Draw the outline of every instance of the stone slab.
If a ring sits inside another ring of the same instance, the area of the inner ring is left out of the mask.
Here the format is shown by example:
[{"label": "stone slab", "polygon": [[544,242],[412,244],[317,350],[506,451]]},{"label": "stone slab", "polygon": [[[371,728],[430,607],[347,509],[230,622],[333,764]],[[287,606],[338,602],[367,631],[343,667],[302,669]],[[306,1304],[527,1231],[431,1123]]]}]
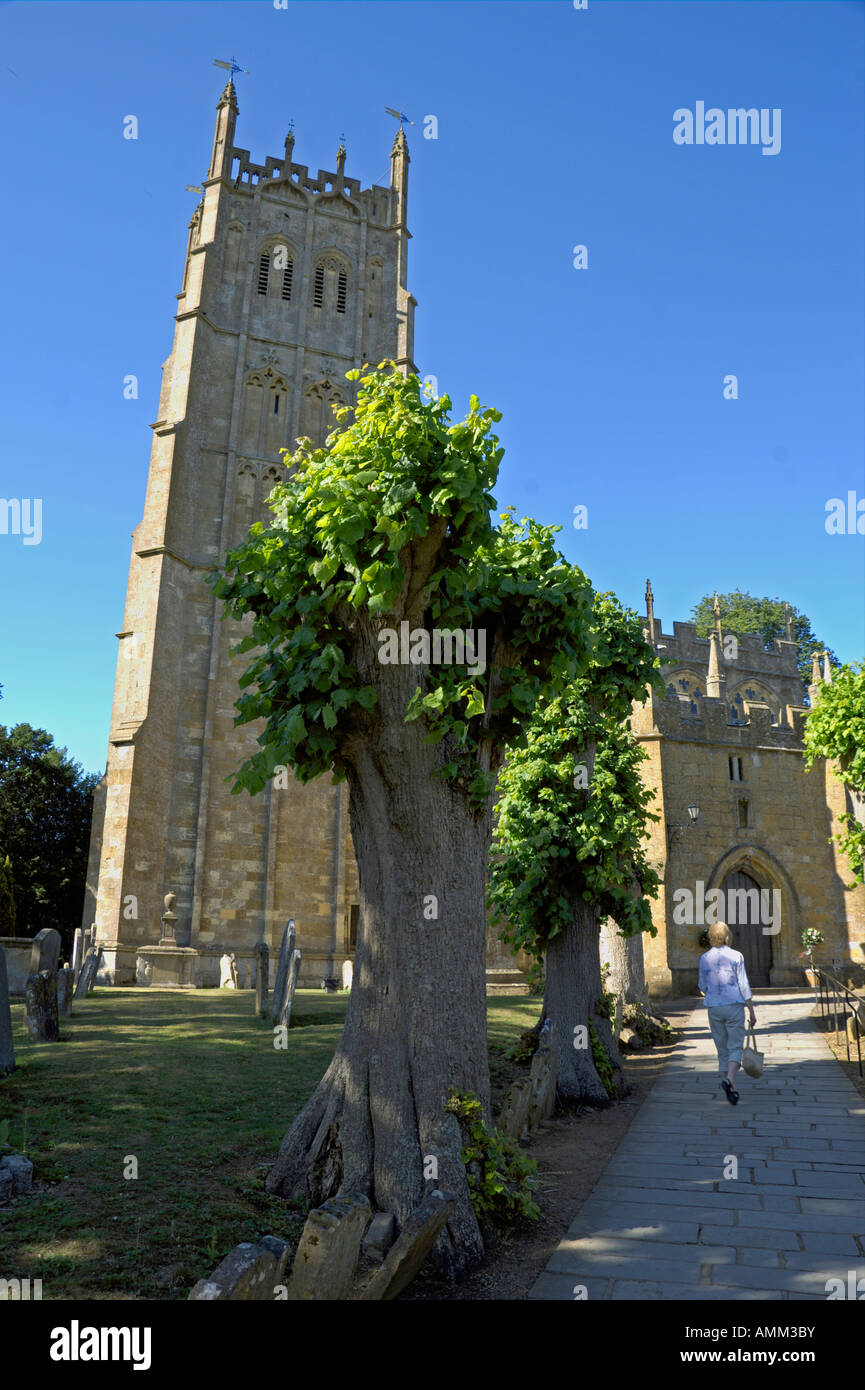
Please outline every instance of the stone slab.
[{"label": "stone slab", "polygon": [[272,1301],[276,1282],[277,1260],[272,1251],[253,1243],[241,1243],[230,1252],[208,1279],[198,1281],[188,1296],[190,1301]]},{"label": "stone slab", "polygon": [[287,1295],[289,1301],[330,1301],[346,1299],[353,1284],[363,1235],[371,1215],[370,1204],[365,1196],[349,1193],[330,1199],[309,1214],[295,1255]]},{"label": "stone slab", "polygon": [[394,1299],[414,1278],[426,1260],[439,1234],[446,1224],[456,1204],[455,1198],[447,1194],[435,1191],[428,1194],[406,1220],[396,1241],[388,1253],[382,1265],[358,1295],[365,1301]]}]

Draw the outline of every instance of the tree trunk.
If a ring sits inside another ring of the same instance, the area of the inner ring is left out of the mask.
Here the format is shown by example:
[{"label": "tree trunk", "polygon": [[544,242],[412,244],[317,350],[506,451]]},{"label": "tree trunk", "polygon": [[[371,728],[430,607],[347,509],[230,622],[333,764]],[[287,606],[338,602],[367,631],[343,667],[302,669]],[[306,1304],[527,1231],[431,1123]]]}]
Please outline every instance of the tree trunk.
[{"label": "tree trunk", "polygon": [[623,1004],[640,1004],[649,1009],[649,1001],[645,979],[642,934],[626,938],[620,935],[616,923],[608,918],[602,925],[600,935],[601,964],[609,963],[611,967],[607,982],[608,991],[622,996]]},{"label": "tree trunk", "polygon": [[[350,819],[359,877],[360,918],[352,987],[343,1033],[324,1078],[285,1136],[266,1183],[268,1192],[305,1197],[315,1205],[342,1191],[366,1194],[374,1208],[394,1213],[400,1226],[428,1192],[438,1187],[457,1196],[456,1210],[433,1251],[440,1271],[450,1277],[474,1267],[483,1260],[483,1242],[470,1200],[458,1120],[444,1111],[449,1089],[475,1093],[490,1125],[490,1092],[486,1029],[485,946],[485,879],[491,815],[474,813],[465,796],[433,774],[446,755],[441,745],[423,744],[423,723],[404,724],[395,717],[406,700],[385,690],[378,703],[395,702],[389,719],[385,708],[376,738],[359,737],[346,764],[350,795]],[[416,670],[406,678],[417,684]]]},{"label": "tree trunk", "polygon": [[629,1092],[610,1021],[596,1011],[602,994],[599,942],[600,925],[590,905],[581,902],[576,905],[572,924],[549,942],[546,954],[546,982],[543,1017],[550,1020],[555,1030],[557,1065],[557,1100],[566,1108],[587,1105],[606,1108],[612,1101],[596,1068],[592,1053],[589,1030],[590,1021],[611,1063],[613,1098],[617,1099]]}]

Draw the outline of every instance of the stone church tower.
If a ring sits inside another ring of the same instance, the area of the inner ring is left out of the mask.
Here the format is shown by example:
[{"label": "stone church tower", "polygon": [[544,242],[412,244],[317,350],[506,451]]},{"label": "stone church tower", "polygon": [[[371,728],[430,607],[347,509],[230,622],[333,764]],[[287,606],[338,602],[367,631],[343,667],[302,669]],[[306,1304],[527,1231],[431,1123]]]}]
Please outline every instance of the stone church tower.
[{"label": "stone church tower", "polygon": [[[663,631],[648,584],[645,632],[660,658],[667,696],[633,707],[632,728],[648,756],[640,776],[655,795],[647,852],[662,880],[659,896],[651,905],[656,937],[643,937],[646,977],[652,994],[691,993],[696,989],[702,932],[712,919],[710,894],[717,891],[737,950],[742,951],[753,987],[804,986],[801,934],[806,927],[823,931],[825,942],[817,954],[818,963],[861,982],[865,960],[865,886],[851,884],[850,866],[833,837],[841,829],[840,815],[852,809],[851,797],[824,758],[805,771],[804,728],[808,717],[789,612],[786,637],[766,647],[759,636],[732,637],[724,632],[716,595],[714,629],[706,640],[697,636],[694,623],[674,622],[672,635]],[[832,680],[826,653],[822,677],[816,656],[809,690],[810,708],[819,699],[822,682]]]},{"label": "stone church tower", "polygon": [[288,134],[283,156],[252,164],[248,150],[235,147],[236,92],[230,80],[219,100],[210,169],[189,232],[172,352],[165,364],[142,522],[134,532],[125,614],[121,633],[106,775],[96,794],[84,926],[95,922],[105,961],[104,981],[122,984],[135,980],[138,949],[158,943],[164,893],[176,893],[177,942],[194,951],[184,983],[218,984],[218,958],[226,948],[236,952],[242,982],[257,941],[278,947],[283,921],[296,918],[305,984],[339,973],[357,932],[356,874],[347,824],[347,792],[325,780],[302,787],[289,776],[258,796],[232,795],[227,780],[254,747],[258,726],[233,727],[239,676],[247,661],[230,655],[244,628],[226,620],[205,579],[266,511],[265,500],[283,471],[280,452],[305,434],[320,444],[334,424],[333,405],[353,399],[347,369],[389,358],[412,371],[414,306],[406,285],[408,148],[401,128],[393,143],[389,186],[363,188],[345,173],[346,150],[339,146],[335,171],[313,174],[293,160],[294,136]]}]

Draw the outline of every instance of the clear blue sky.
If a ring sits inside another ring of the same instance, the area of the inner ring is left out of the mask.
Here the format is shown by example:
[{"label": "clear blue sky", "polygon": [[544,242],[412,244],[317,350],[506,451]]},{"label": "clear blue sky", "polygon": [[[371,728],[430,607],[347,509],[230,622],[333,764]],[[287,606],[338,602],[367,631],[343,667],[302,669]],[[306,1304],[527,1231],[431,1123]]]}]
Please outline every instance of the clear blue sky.
[{"label": "clear blue sky", "polygon": [[[234,54],[252,76],[239,77],[238,141],[258,161],[281,154],[288,118],[295,119],[297,161],[332,170],[340,133],[347,135],[348,173],[366,184],[384,181],[394,124],[382,108],[395,104],[411,116],[409,283],[417,299],[416,361],[463,410],[471,391],[503,411],[504,460],[496,500],[562,528],[562,549],[602,588],[640,609],[647,575],[667,630],[707,591],[740,588],[791,600],[845,661],[862,658],[865,537],[826,535],[826,500],[865,492],[863,468],[863,7],[862,3],[598,3],[408,3],[179,3],[19,3],[0,6],[7,204],[0,233],[6,282],[2,497],[43,498],[42,544],[0,533],[0,723],[30,722],[46,729],[90,770],[103,768],[133,526],[140,520],[163,360],[169,355],[194,185],[205,175],[223,75],[211,62]],[[674,110],[705,106],[782,109],[781,150],[673,143]],[[123,377],[138,375],[140,399],[123,400]],[[723,377],[737,374],[739,400],[723,400]],[[138,116],[139,140],[122,139],[123,117]],[[575,244],[588,245],[588,270],[572,268]],[[423,116],[438,117],[438,140],[423,139]],[[588,530],[572,528],[575,505],[588,506]]]}]

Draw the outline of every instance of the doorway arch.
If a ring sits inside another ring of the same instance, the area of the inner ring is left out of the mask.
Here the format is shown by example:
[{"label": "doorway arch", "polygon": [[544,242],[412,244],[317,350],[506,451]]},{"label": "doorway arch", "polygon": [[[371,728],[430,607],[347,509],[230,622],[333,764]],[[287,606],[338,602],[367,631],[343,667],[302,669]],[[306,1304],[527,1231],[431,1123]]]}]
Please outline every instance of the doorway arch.
[{"label": "doorway arch", "polygon": [[[758,976],[768,968],[768,985],[779,985],[797,982],[801,977],[801,964],[796,959],[799,943],[801,912],[795,887],[785,868],[767,850],[752,844],[740,844],[725,853],[714,865],[707,879],[706,888],[724,890],[723,903],[727,903],[726,881],[738,874],[751,882],[735,880],[728,887],[747,890],[754,887],[779,893],[779,899],[769,899],[772,906],[777,901],[781,917],[772,924],[775,929],[763,937],[769,947],[768,953],[757,948],[749,953],[756,956],[753,966]],[[736,944],[737,924],[730,924],[734,947],[742,951],[748,967],[749,955],[741,944]],[[762,933],[762,924],[746,922],[743,932]],[[757,987],[758,981],[749,974],[749,980]]]}]

